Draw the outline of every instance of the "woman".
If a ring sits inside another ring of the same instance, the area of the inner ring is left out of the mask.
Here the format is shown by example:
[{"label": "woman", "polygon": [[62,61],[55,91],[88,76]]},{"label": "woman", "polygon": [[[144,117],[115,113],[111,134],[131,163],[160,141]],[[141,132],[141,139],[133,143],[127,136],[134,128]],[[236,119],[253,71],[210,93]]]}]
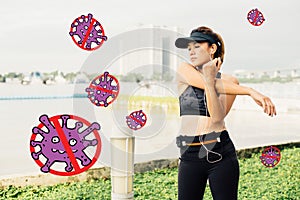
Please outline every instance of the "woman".
[{"label": "woman", "polygon": [[207,181],[208,179],[212,195],[214,200],[232,200],[237,199],[239,175],[239,166],[234,146],[226,130],[224,119],[230,110],[235,99],[236,95],[248,95],[254,99],[257,104],[263,108],[264,112],[270,116],[276,115],[275,107],[270,99],[251,88],[240,86],[235,77],[218,72],[224,59],[224,43],[220,35],[213,32],[210,28],[204,27],[199,27],[191,32],[190,37],[178,38],[174,44],[179,48],[188,48],[191,64],[187,63],[182,63],[178,68],[177,79],[179,94],[181,125],[180,134],[177,138],[177,144],[181,152],[178,175],[178,200],[198,200],[203,198],[204,193]]}]

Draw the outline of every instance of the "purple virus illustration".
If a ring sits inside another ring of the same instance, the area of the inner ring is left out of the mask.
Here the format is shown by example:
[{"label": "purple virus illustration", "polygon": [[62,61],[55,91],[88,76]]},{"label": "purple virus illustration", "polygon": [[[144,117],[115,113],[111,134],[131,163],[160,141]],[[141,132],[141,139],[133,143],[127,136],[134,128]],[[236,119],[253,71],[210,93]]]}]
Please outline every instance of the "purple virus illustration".
[{"label": "purple virus illustration", "polygon": [[276,166],[279,162],[281,157],[280,150],[278,148],[271,146],[265,149],[260,157],[260,159],[263,165],[265,165],[267,167],[272,167]]},{"label": "purple virus illustration", "polygon": [[265,19],[262,13],[256,8],[257,9],[253,9],[250,11],[249,12],[247,16],[248,21],[253,25],[256,26],[260,26],[265,20]]},{"label": "purple virus illustration", "polygon": [[93,104],[97,106],[102,106],[106,107],[110,104],[117,98],[119,91],[119,83],[117,79],[109,74],[109,72],[103,72],[105,73],[99,76],[94,79],[93,80],[88,88],[86,88],[86,92],[88,93],[88,97]]},{"label": "purple virus illustration", "polygon": [[[39,141],[31,140],[29,144],[33,147],[39,146],[40,151],[36,152],[32,152],[31,155],[34,160],[38,160],[42,154],[46,159],[46,161],[42,167],[41,165],[41,171],[45,173],[49,172],[52,165],[56,162],[66,162],[65,172],[71,172],[75,163],[78,166],[77,160],[80,160],[82,166],[86,166],[90,164],[91,160],[84,151],[87,147],[92,146],[96,146],[100,142],[96,139],[87,140],[85,137],[95,130],[100,130],[100,125],[95,122],[93,123],[83,131],[79,131],[80,128],[83,127],[83,123],[77,121],[74,128],[69,128],[67,125],[67,121],[73,116],[69,115],[60,115],[52,117],[50,121],[47,115],[42,115],[39,119],[42,126],[35,127],[32,129],[33,135],[41,134],[42,140]],[[46,127],[47,132],[41,129],[42,127]],[[60,125],[59,120],[61,119],[62,123]]]},{"label": "purple virus illustration", "polygon": [[145,125],[147,120],[147,117],[143,111],[141,110],[137,111],[132,112],[129,116],[126,116],[126,122],[129,128],[134,129],[132,130],[137,130],[141,128]]},{"label": "purple virus illustration", "polygon": [[[93,18],[93,15],[89,13],[87,17],[83,15],[82,16],[74,20],[74,21],[71,25],[70,31],[69,33],[75,43],[81,48],[87,50],[93,50],[100,47],[101,46],[103,42],[107,40],[107,36],[103,35],[105,34],[103,28],[99,22]],[[97,46],[92,48],[92,43],[93,43],[97,44],[95,45]],[[77,39],[76,41],[75,37],[75,34]]]}]

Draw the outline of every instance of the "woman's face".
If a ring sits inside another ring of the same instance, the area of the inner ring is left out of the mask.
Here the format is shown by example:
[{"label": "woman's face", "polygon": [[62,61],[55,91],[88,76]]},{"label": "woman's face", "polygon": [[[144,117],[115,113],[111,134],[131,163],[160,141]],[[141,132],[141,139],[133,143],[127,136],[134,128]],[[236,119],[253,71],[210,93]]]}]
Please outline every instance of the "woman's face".
[{"label": "woman's face", "polygon": [[187,48],[188,48],[190,59],[191,63],[196,67],[196,66],[200,66],[210,61],[211,59],[210,53],[210,49],[208,43],[209,42],[202,42],[200,43],[196,42],[193,42],[189,43]]}]

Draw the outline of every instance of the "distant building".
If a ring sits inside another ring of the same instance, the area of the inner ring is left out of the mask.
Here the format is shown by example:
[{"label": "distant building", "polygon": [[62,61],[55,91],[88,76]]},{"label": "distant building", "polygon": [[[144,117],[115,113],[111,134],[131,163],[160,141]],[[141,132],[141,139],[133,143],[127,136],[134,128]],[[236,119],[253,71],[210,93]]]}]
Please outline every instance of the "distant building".
[{"label": "distant building", "polygon": [[245,70],[236,70],[233,72],[233,76],[234,76],[239,79],[244,79],[248,77],[249,72]]},{"label": "distant building", "polygon": [[[134,39],[138,47],[140,43],[141,44],[151,44],[149,48],[145,48],[137,49],[131,52],[121,55],[119,59],[115,61],[114,65],[118,66],[117,70],[114,73],[122,75],[125,75],[129,73],[140,73],[147,79],[149,79],[155,75],[166,76],[170,74],[174,74],[178,66],[183,60],[178,54],[178,50],[175,46],[175,40],[182,35],[179,32],[183,31],[177,27],[158,26],[150,25],[137,27],[141,29],[146,28],[153,28],[147,31],[147,35],[141,35],[141,37]],[[125,45],[130,45],[126,41],[121,40],[119,45],[121,53]]]},{"label": "distant building", "polygon": [[280,77],[281,74],[279,70],[275,70],[277,71],[274,71],[273,76],[273,78],[277,78]]},{"label": "distant building", "polygon": [[291,72],[291,77],[294,78],[300,77],[299,72],[298,74],[299,70],[299,68],[297,72],[297,69],[293,69]]},{"label": "distant building", "polygon": [[270,78],[270,75],[266,72],[265,71],[260,73],[259,73],[258,77],[261,78]]},{"label": "distant building", "polygon": [[262,71],[253,71],[239,70],[235,70],[233,74],[233,75],[239,79],[253,81],[260,81],[262,82],[267,81],[271,81],[288,82],[293,81],[298,82],[300,79],[300,74],[298,73],[300,69],[298,68],[284,68],[278,69],[279,68],[270,70]]}]

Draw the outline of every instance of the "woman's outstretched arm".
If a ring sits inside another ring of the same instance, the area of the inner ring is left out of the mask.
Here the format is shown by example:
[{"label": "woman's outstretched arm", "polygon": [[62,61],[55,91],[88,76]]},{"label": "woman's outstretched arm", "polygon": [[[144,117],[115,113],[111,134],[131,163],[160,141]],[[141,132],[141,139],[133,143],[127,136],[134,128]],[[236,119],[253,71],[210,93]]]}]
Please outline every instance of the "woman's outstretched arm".
[{"label": "woman's outstretched arm", "polygon": [[[217,92],[221,94],[243,95],[247,95],[251,96],[256,103],[264,109],[264,112],[271,116],[276,115],[276,110],[274,105],[270,99],[270,98],[263,95],[257,91],[251,88],[239,85],[227,80],[220,79],[216,79],[215,81],[215,85],[216,91]],[[187,63],[182,63],[179,67],[178,69],[177,78],[179,82],[181,82],[203,89],[205,89],[205,83],[203,74],[198,71],[191,65]]]},{"label": "woman's outstretched arm", "polygon": [[[198,71],[191,65],[187,63],[183,63],[179,66],[177,75],[179,81],[183,82],[196,87],[203,89],[205,89],[205,85],[204,78],[203,74]],[[216,83],[215,85],[217,93],[224,94],[245,95],[250,95],[251,89],[251,88],[235,84],[227,80],[220,79],[216,79]]]}]

